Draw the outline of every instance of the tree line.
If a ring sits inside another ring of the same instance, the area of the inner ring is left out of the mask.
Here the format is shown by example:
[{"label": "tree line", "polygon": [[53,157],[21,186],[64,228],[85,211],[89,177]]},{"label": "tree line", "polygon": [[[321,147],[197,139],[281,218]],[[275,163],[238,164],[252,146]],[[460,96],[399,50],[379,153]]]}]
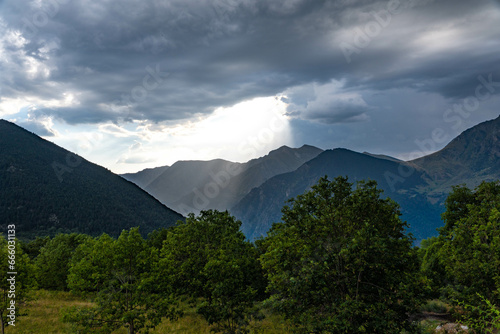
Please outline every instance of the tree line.
[{"label": "tree line", "polygon": [[[407,224],[401,220],[400,206],[391,199],[382,197],[375,181],[361,181],[354,185],[345,177],[338,177],[331,181],[324,177],[307,192],[292,199],[283,208],[281,222],[274,224],[266,236],[252,243],[248,241],[240,230],[241,223],[228,213],[214,210],[203,211],[197,216],[191,214],[174,227],[156,230],[143,239],[138,228],[123,231],[117,239],[106,234],[96,237],[80,234],[58,234],[54,238],[44,237],[16,245],[16,263],[19,274],[18,301],[22,301],[32,289],[68,290],[86,297],[93,302],[90,306],[72,307],[64,312],[63,320],[71,323],[81,332],[108,333],[125,326],[129,333],[146,333],[166,318],[173,320],[183,316],[182,300],[195,306],[198,313],[219,333],[248,333],[249,323],[263,318],[262,307],[282,314],[295,333],[420,333],[414,316],[425,301],[434,298],[443,300],[455,307],[463,322],[481,334],[500,329],[500,182],[484,182],[474,190],[461,186],[455,186],[445,202],[444,225],[437,236],[423,241],[416,247],[412,236],[406,232]],[[0,285],[2,309],[2,325],[7,322],[7,281],[3,276]],[[7,252],[6,239],[0,240],[0,266],[5,277],[7,270]]]}]

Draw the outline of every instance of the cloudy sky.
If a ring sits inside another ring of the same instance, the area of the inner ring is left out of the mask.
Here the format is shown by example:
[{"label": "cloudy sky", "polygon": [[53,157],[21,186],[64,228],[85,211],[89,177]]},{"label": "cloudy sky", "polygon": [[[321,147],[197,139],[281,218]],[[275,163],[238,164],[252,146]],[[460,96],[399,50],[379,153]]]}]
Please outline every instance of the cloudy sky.
[{"label": "cloudy sky", "polygon": [[223,158],[234,161],[244,161],[260,156],[282,145],[298,147],[308,143],[325,149],[339,147],[392,155],[406,160],[437,150],[462,131],[483,121],[498,117],[500,113],[500,0],[396,0],[382,1],[354,0],[114,0],[4,0],[0,5],[0,117],[14,122],[94,162],[120,173],[171,164],[178,160]]}]

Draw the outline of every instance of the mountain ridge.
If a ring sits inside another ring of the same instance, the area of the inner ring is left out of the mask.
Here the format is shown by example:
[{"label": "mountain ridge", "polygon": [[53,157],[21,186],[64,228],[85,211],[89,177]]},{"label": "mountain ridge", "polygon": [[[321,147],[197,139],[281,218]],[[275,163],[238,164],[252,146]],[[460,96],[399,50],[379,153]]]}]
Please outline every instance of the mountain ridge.
[{"label": "mountain ridge", "polygon": [[[397,162],[378,158],[341,148],[326,150],[294,171],[276,176],[266,181],[259,187],[254,189],[236,205],[230,209],[230,212],[243,222],[242,229],[250,240],[266,233],[273,223],[279,221],[281,215],[280,210],[287,200],[304,192],[317,182],[319,178],[326,175],[331,179],[337,176],[348,176],[350,182],[354,182],[369,179],[377,181],[378,187],[384,190],[383,196],[390,197],[400,203],[405,215],[414,219],[418,208],[430,209],[426,202],[426,198],[413,189],[425,185],[427,176],[424,171],[417,169],[401,183],[393,183],[390,175],[398,175],[401,166],[408,166],[407,162]],[[409,229],[419,237],[433,228],[434,224],[421,221],[419,229]],[[417,208],[411,208],[410,199],[419,204]],[[365,166],[370,166],[368,171]]]},{"label": "mountain ridge", "polygon": [[185,219],[182,215],[166,207],[153,197],[136,185],[102,167],[92,163],[8,121],[0,120],[0,225],[15,224],[18,235],[29,237],[35,235],[51,235],[57,232],[75,232],[96,235],[106,233],[116,236],[124,229],[140,225],[141,233],[146,234],[158,228],[172,226],[179,220]]},{"label": "mountain ridge", "polygon": [[483,122],[464,131],[452,140],[442,149],[429,155],[410,161],[412,163],[428,171],[433,188],[432,193],[439,193],[444,194],[450,191],[452,186],[464,183],[470,187],[476,187],[481,181],[490,181],[500,179],[500,116],[495,119]]},{"label": "mountain ridge", "polygon": [[[258,186],[272,176],[293,170],[323,151],[313,146],[305,145],[299,148],[291,148],[287,146],[282,146],[261,157],[250,160],[244,163],[239,163],[221,159],[214,159],[205,161],[199,160],[182,160],[175,163],[158,176],[144,188],[148,192],[157,198],[163,203],[184,214],[191,212],[197,213],[202,210],[209,209],[226,210],[235,204],[253,188]],[[126,178],[131,180],[130,175],[122,175]]]},{"label": "mountain ridge", "polygon": [[[242,229],[250,240],[266,233],[272,223],[281,220],[280,210],[286,200],[307,191],[321,177],[328,175],[330,179],[338,175],[347,176],[351,182],[369,179],[376,180],[384,196],[388,196],[400,204],[403,216],[411,225],[409,230],[419,240],[436,234],[435,229],[441,225],[440,214],[444,209],[443,202],[453,185],[464,183],[472,188],[481,182],[500,179],[500,116],[495,119],[481,123],[464,131],[441,150],[421,158],[409,161],[403,161],[383,154],[361,153],[342,148],[324,150],[306,144],[298,148],[282,146],[263,156],[241,163],[222,159],[178,161],[172,165],[146,169],[140,172],[125,174],[121,176],[140,185],[150,198],[154,197],[179,212],[186,213],[209,209],[228,210],[243,222]],[[43,160],[42,175],[47,175],[47,167],[52,163],[43,156],[33,154],[32,149],[25,153],[32,158],[17,164],[14,158],[5,159],[5,153],[9,148],[4,148],[0,158],[0,180],[2,185],[16,186],[11,175],[22,174],[33,161],[38,164]],[[32,143],[51,147],[45,155],[54,155],[58,150],[59,172],[65,173],[65,177],[78,175],[72,170],[81,171],[93,164],[85,160],[82,166],[72,168],[63,156],[69,152],[17,126],[25,133],[30,133]],[[119,177],[97,165],[101,170],[95,174],[107,179]],[[5,145],[6,137],[4,131],[0,136],[0,148],[19,145],[19,141]],[[48,168],[53,181],[58,177],[57,168]],[[0,119],[0,128],[12,127],[12,123]],[[53,194],[56,201],[62,200],[60,194]],[[83,183],[84,192],[90,193],[90,189]],[[100,185],[94,183],[93,187],[102,192]],[[406,170],[413,173],[402,173]],[[166,193],[159,196],[166,189]]]}]

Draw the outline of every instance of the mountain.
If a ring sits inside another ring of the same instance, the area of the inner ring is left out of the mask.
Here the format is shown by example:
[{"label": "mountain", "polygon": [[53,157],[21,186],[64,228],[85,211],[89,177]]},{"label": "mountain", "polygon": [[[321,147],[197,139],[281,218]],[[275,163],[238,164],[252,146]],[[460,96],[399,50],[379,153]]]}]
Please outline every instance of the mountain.
[{"label": "mountain", "polygon": [[46,235],[61,232],[74,232],[98,235],[105,233],[115,236],[119,235],[122,230],[139,225],[141,233],[146,234],[157,228],[171,226],[184,217],[165,206],[134,184],[102,167],[89,162],[76,155],[17,126],[4,120],[0,120],[0,227],[5,231],[8,224],[15,224],[18,236],[29,238],[38,235]]},{"label": "mountain", "polygon": [[[245,163],[236,163],[220,159],[205,161],[180,161],[165,169],[161,172],[157,169],[148,170],[133,174],[122,175],[127,179],[135,182],[166,205],[184,214],[191,212],[197,213],[201,210],[208,209],[226,210],[233,206],[254,188],[259,186],[273,176],[294,170],[306,162],[320,154],[322,150],[313,146],[305,145],[299,148],[292,148],[284,146],[272,151],[266,156],[251,160]],[[154,171],[157,177],[144,186],[140,181],[136,181],[139,174],[153,175]]]},{"label": "mountain", "polygon": [[384,190],[383,196],[388,196],[400,204],[404,219],[411,222],[410,230],[418,240],[436,233],[435,229],[440,223],[439,216],[442,208],[429,202],[424,194],[419,193],[418,188],[428,186],[426,181],[429,177],[424,170],[415,167],[405,162],[399,162],[342,149],[334,149],[325,151],[296,170],[270,178],[259,187],[254,189],[229,211],[243,222],[242,230],[250,240],[266,234],[273,222],[281,221],[281,208],[287,200],[305,192],[321,178],[326,175],[331,179],[337,176],[348,176],[351,182],[369,179],[377,181],[379,188]]},{"label": "mountain", "polygon": [[130,181],[134,183],[143,189],[160,176],[164,172],[170,167],[168,166],[161,166],[163,167],[151,168],[145,169],[141,171],[136,173],[132,173],[122,174],[121,176]]},{"label": "mountain", "polygon": [[201,210],[210,208],[217,209],[221,209],[224,207],[220,203],[230,200],[232,194],[223,191],[228,179],[229,180],[242,168],[240,163],[235,163],[221,159],[207,161],[179,161],[174,164],[154,180],[144,189],[166,205],[182,213],[193,212],[197,213]]},{"label": "mountain", "polygon": [[495,119],[481,123],[467,130],[462,133],[441,150],[432,154],[412,161],[412,163],[426,170],[430,177],[428,189],[429,193],[439,197],[439,195],[444,196],[450,191],[451,186],[464,183],[470,187],[474,187],[478,185],[483,181],[490,181],[500,179],[500,117]]},{"label": "mountain", "polygon": [[365,152],[362,153],[373,157],[374,157],[382,159],[386,159],[392,161],[401,162],[402,160],[395,158],[391,156],[380,154],[373,154],[365,151]]},{"label": "mountain", "polygon": [[500,180],[500,116],[497,119],[481,123],[465,131],[453,140],[443,149],[433,154],[408,162],[404,162],[388,156],[371,154],[366,152],[362,154],[343,149],[327,150],[293,172],[275,176],[253,190],[231,209],[231,213],[243,222],[242,229],[249,239],[253,239],[265,234],[274,222],[280,221],[281,215],[280,209],[288,198],[294,197],[306,191],[322,176],[328,175],[330,179],[340,175],[348,175],[351,182],[369,178],[377,181],[380,188],[384,189],[384,196],[390,197],[400,204],[403,217],[410,225],[410,230],[418,240],[436,235],[436,228],[442,225],[440,215],[444,210],[443,204],[453,185],[464,184],[473,188],[483,181]]}]

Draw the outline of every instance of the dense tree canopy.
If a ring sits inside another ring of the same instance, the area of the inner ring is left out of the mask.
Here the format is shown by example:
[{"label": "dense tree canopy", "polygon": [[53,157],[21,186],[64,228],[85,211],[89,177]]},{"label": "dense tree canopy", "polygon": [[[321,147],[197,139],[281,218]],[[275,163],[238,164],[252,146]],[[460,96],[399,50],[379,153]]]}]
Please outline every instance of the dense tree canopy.
[{"label": "dense tree canopy", "polygon": [[159,276],[177,288],[179,293],[193,297],[198,301],[198,311],[210,324],[214,324],[214,329],[226,333],[235,333],[248,324],[254,302],[259,296],[259,290],[263,290],[265,285],[259,263],[257,250],[250,242],[246,241],[244,236],[239,230],[241,223],[225,212],[208,210],[201,212],[199,216],[189,215],[185,223],[181,221],[175,228],[170,229],[162,248],[159,272]]},{"label": "dense tree canopy", "polygon": [[433,239],[425,250],[423,269],[435,282],[435,288],[440,290],[441,294],[453,301],[464,301],[473,305],[481,304],[482,296],[496,305],[500,306],[500,182],[484,182],[473,191],[464,186],[456,186],[446,200],[446,212],[442,215],[445,225],[441,228],[439,237]]},{"label": "dense tree canopy", "polygon": [[312,333],[326,332],[333,333],[399,333],[403,329],[412,329],[407,314],[414,310],[418,301],[416,289],[418,285],[418,259],[412,247],[412,239],[404,233],[406,224],[400,220],[398,205],[390,199],[382,199],[374,181],[359,182],[355,190],[345,177],[339,177],[330,183],[325,176],[310,191],[290,201],[291,206],[283,207],[282,223],[275,224],[263,244],[266,251],[260,259],[269,280],[268,291],[273,294],[271,298],[272,305],[294,324],[297,332]]},{"label": "dense tree canopy", "polygon": [[136,227],[129,231],[124,230],[116,241],[105,234],[97,239],[91,239],[79,246],[71,263],[69,278],[69,287],[76,292],[96,292],[95,307],[75,308],[66,313],[66,320],[76,322],[81,330],[105,333],[110,333],[114,330],[123,326],[127,327],[129,334],[140,333],[147,333],[149,329],[155,327],[163,317],[174,319],[178,314],[174,306],[173,301],[167,293],[159,294],[156,282],[151,274],[153,265],[158,261],[158,254],[147,246]]},{"label": "dense tree canopy", "polygon": [[40,250],[40,254],[35,259],[37,282],[41,288],[57,290],[67,290],[67,280],[69,264],[74,251],[81,243],[90,238],[89,236],[82,234],[71,233],[73,234],[59,234],[49,241],[48,240]]}]

